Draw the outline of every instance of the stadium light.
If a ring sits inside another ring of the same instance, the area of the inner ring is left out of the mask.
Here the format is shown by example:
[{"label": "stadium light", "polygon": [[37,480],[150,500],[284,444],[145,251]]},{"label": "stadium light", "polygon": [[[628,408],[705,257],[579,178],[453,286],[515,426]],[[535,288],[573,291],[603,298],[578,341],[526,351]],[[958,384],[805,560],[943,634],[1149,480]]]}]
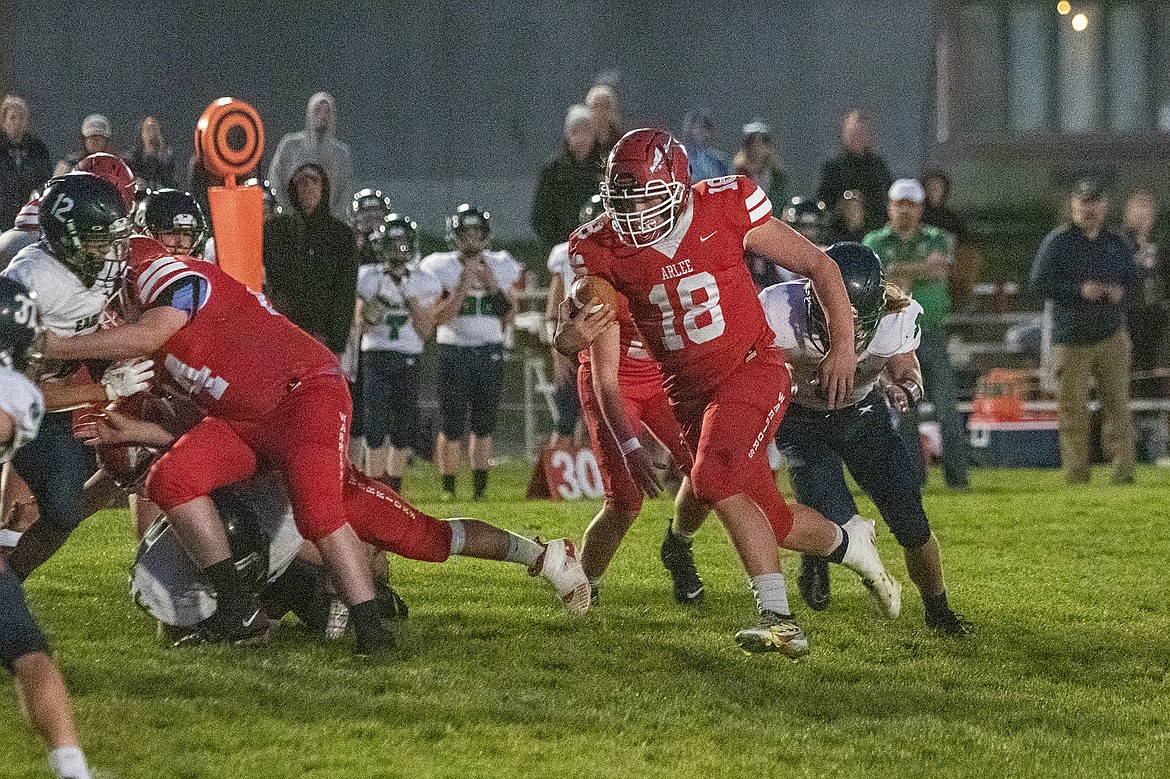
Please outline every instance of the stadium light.
[{"label": "stadium light", "polygon": [[1074,30],[1081,32],[1087,28],[1088,24],[1088,17],[1083,13],[1078,13],[1073,18],[1071,23]]},{"label": "stadium light", "polygon": [[1068,15],[1071,11],[1071,3],[1067,0],[1060,0],[1057,4],[1056,9],[1057,7],[1058,14],[1063,15],[1061,16]]}]

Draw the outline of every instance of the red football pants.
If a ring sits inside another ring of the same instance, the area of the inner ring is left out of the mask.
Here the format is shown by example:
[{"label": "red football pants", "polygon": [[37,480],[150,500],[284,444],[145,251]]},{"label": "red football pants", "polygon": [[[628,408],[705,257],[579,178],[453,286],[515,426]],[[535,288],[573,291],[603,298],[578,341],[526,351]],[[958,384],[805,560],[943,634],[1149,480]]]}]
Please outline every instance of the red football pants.
[{"label": "red football pants", "polygon": [[694,456],[691,478],[694,493],[699,499],[711,505],[743,493],[757,504],[770,523],[778,543],[785,539],[792,527],[793,515],[778,490],[769,464],[767,451],[785,412],[791,396],[791,382],[781,350],[770,348],[761,351],[730,373],[707,398],[681,401],[675,408],[686,441]]},{"label": "red football pants", "polygon": [[147,496],[165,511],[249,476],[255,471],[258,456],[280,472],[284,479],[299,533],[313,542],[339,529],[346,521],[343,491],[348,469],[346,451],[353,406],[344,377],[334,374],[321,374],[304,379],[266,417],[251,421],[229,421],[207,416],[184,435],[152,466],[146,485]]},{"label": "red football pants", "polygon": [[[640,510],[643,500],[643,492],[633,480],[626,466],[618,444],[608,428],[593,388],[591,365],[583,362],[578,369],[578,392],[592,447],[602,478],[606,503],[613,508],[636,512]],[[638,434],[644,424],[651,434],[669,450],[676,464],[685,475],[690,472],[692,459],[684,441],[680,427],[662,387],[661,375],[655,372],[644,377],[619,374],[619,385],[628,425]]]}]

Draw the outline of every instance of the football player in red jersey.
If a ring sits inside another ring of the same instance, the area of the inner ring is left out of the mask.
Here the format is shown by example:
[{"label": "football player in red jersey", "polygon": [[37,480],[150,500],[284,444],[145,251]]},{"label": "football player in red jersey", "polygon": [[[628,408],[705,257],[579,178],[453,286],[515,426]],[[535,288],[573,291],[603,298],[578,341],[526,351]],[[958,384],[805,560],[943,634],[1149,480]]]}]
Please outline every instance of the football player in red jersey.
[{"label": "football player in red jersey", "polygon": [[148,497],[165,510],[187,548],[220,598],[216,618],[199,632],[214,638],[232,638],[249,626],[251,605],[242,594],[210,492],[252,474],[260,457],[282,472],[300,533],[317,546],[349,607],[359,653],[378,652],[392,644],[379,619],[369,567],[355,530],[346,522],[343,493],[347,472],[345,454],[352,406],[344,378],[334,355],[271,308],[264,299],[213,266],[190,258],[169,256],[163,246],[147,238],[135,238],[127,281],[136,320],[73,345],[54,338],[47,349],[65,359],[114,354],[154,355],[164,379],[172,390],[188,396],[210,415],[181,437],[152,468],[147,483]]},{"label": "football player in red jersey", "polygon": [[[808,652],[807,638],[791,618],[776,545],[829,557],[859,573],[883,615],[895,618],[900,608],[900,588],[883,569],[870,527],[839,527],[805,506],[787,507],[776,487],[765,453],[790,398],[790,380],[742,257],[746,248],[812,280],[835,344],[853,344],[852,309],[838,268],[829,257],[777,219],[764,192],[747,177],[731,176],[690,184],[686,149],[665,131],[642,129],[625,134],[611,152],[601,190],[606,213],[578,230],[570,241],[570,257],[579,274],[601,276],[626,298],[632,317],[665,377],[664,386],[694,458],[691,476],[695,496],[713,507],[729,533],[753,586],[760,615],[757,624],[736,634],[737,643],[747,651],[778,651],[794,657]],[[634,480],[652,497],[661,490],[653,465],[628,423],[611,367],[607,376],[595,369],[593,381],[601,409]],[[857,357],[850,348],[831,348],[820,365],[818,387],[832,407],[845,401],[851,392]],[[610,327],[590,345],[594,363],[617,366],[621,339],[618,328]]]},{"label": "football player in red jersey", "polygon": [[[698,605],[703,599],[703,584],[694,564],[690,538],[675,532],[673,525],[698,528],[710,508],[695,497],[689,478],[691,457],[662,386],[662,371],[648,353],[623,299],[618,298],[617,311],[611,311],[592,299],[572,315],[568,298],[560,304],[559,322],[572,322],[574,327],[559,327],[553,345],[565,355],[579,354],[577,384],[582,410],[604,485],[604,504],[583,535],[581,561],[596,601],[601,578],[630,527],[641,512],[644,490],[632,479],[617,442],[606,426],[594,387],[594,374],[615,385],[612,390],[620,395],[628,428],[639,432],[643,425],[668,451],[685,477],[676,499],[675,513],[661,549],[662,560],[671,574],[675,599],[682,605]],[[599,355],[601,362],[594,366],[584,345],[592,338],[594,328],[616,320],[621,350]],[[585,335],[586,319],[590,332]]]}]

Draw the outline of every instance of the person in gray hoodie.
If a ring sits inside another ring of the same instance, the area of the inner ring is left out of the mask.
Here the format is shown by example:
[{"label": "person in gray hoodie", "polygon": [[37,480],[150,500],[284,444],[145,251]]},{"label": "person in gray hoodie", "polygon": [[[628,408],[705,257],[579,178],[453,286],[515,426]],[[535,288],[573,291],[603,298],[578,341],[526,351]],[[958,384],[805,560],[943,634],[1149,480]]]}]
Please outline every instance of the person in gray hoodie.
[{"label": "person in gray hoodie", "polygon": [[[316,163],[327,173],[330,193],[329,210],[336,217],[345,219],[352,176],[352,158],[349,146],[336,137],[337,117],[336,101],[330,93],[321,91],[312,95],[307,104],[305,130],[286,134],[281,138],[270,164],[267,179],[273,182],[289,182],[296,170],[306,163]],[[278,186],[277,192],[279,204],[288,211],[292,205],[286,193]]]}]

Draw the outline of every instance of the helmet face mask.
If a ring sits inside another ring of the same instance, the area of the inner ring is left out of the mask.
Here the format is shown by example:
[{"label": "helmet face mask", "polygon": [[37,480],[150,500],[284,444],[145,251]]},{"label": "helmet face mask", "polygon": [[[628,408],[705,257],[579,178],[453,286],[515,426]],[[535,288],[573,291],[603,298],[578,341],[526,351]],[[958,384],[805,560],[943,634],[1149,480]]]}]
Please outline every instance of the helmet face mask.
[{"label": "helmet face mask", "polygon": [[401,275],[409,263],[417,258],[419,251],[419,243],[416,224],[408,217],[390,213],[374,233],[370,234],[370,241],[385,272],[395,275]]},{"label": "helmet face mask", "polygon": [[491,238],[490,213],[474,206],[464,203],[447,219],[447,239],[450,245],[462,255],[474,255],[486,250],[490,245]]},{"label": "helmet face mask", "polygon": [[641,129],[632,131],[621,138],[611,152],[605,177],[600,186],[600,195],[615,232],[623,243],[639,248],[650,246],[672,233],[687,204],[691,192],[686,149],[670,134],[659,130]]}]

